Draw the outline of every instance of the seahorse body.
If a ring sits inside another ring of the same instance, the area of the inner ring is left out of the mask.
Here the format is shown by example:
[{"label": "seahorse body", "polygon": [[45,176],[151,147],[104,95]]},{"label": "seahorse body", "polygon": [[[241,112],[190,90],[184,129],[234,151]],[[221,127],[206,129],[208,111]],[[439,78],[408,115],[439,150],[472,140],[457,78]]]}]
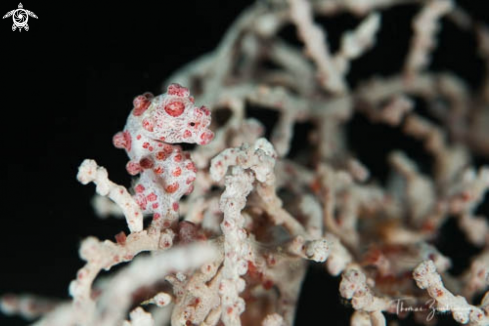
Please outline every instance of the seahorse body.
[{"label": "seahorse body", "polygon": [[196,143],[202,145],[209,143],[214,137],[213,132],[208,129],[211,121],[210,111],[204,106],[198,107],[194,105],[194,100],[187,88],[172,83],[168,88],[166,93],[155,97],[149,92],[134,98],[134,107],[128,119],[124,130],[114,135],[113,142],[116,147],[125,149],[130,159],[126,167],[127,171],[132,175],[140,174],[140,178],[134,187],[134,197],[145,214],[153,214],[153,223],[160,227],[168,227],[178,219],[179,200],[184,195],[192,192],[197,170],[190,157],[190,153],[184,151],[175,143]]}]

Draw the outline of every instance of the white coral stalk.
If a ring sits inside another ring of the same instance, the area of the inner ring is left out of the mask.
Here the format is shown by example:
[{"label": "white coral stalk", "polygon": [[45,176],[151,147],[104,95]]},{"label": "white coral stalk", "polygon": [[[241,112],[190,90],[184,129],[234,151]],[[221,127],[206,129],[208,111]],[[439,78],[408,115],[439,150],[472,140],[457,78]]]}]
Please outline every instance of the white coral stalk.
[{"label": "white coral stalk", "polygon": [[380,13],[374,12],[364,19],[356,29],[352,31],[345,32],[342,37],[340,50],[333,58],[337,71],[343,74],[349,73],[350,65],[350,61],[360,56],[371,48],[375,43],[375,36],[380,27]]},{"label": "white coral stalk", "polygon": [[119,273],[109,282],[107,289],[102,295],[98,301],[99,305],[95,318],[92,324],[96,325],[107,326],[115,325],[121,321],[127,309],[132,302],[131,297],[131,293],[142,287],[152,285],[161,280],[170,272],[191,270],[197,268],[205,263],[211,262],[217,258],[218,250],[213,246],[209,244],[199,244],[186,247],[175,248],[166,252],[150,257],[139,258],[133,262],[130,266]]},{"label": "white coral stalk", "polygon": [[239,278],[248,271],[248,261],[251,257],[252,251],[249,244],[245,241],[248,236],[244,226],[245,220],[241,213],[246,204],[246,199],[253,188],[253,183],[255,179],[263,183],[273,181],[273,170],[276,154],[271,144],[264,139],[258,139],[252,147],[244,145],[240,148],[227,149],[212,160],[210,173],[214,180],[220,180],[231,166],[231,173],[225,177],[225,190],[220,199],[220,209],[225,214],[221,227],[224,237],[224,257],[222,279],[219,289],[221,298],[222,313],[222,320],[225,325],[241,325],[240,314],[245,310],[245,302],[238,294],[243,291],[245,287],[244,279]]},{"label": "white coral stalk", "polygon": [[350,267],[342,273],[342,280],[340,284],[340,294],[346,299],[350,299],[355,310],[368,313],[370,317],[372,325],[385,325],[385,318],[382,313],[382,311],[388,310],[393,301],[386,297],[379,297],[374,295],[372,290],[368,284],[366,275],[359,269],[353,266]]},{"label": "white coral stalk", "polygon": [[141,307],[137,307],[139,308],[134,309],[130,314],[131,321],[125,321],[122,326],[154,326],[155,324],[154,320],[150,312],[145,312]]},{"label": "white coral stalk", "polygon": [[92,297],[92,283],[102,269],[108,270],[117,264],[124,262],[130,261],[138,254],[143,251],[149,251],[171,247],[174,235],[171,229],[161,233],[145,231],[131,234],[127,237],[122,234],[118,236],[119,240],[117,244],[107,240],[102,242],[93,237],[90,237],[84,240],[80,249],[80,256],[88,262],[83,268],[78,271],[76,279],[71,282],[69,290],[75,302],[75,312],[80,320],[86,320],[95,309],[95,302]]},{"label": "white coral stalk", "polygon": [[414,31],[415,33],[412,42],[410,51],[408,55],[404,70],[406,75],[411,76],[417,73],[428,65],[430,61],[430,51],[432,51],[435,46],[436,42],[435,36],[440,27],[439,21],[443,15],[447,14],[453,8],[453,2],[450,0],[432,0],[427,2],[424,7],[414,20],[413,25]]},{"label": "white coral stalk", "polygon": [[86,159],[80,166],[77,178],[82,184],[86,184],[93,182],[96,186],[97,193],[102,196],[107,196],[117,204],[122,210],[128,224],[128,226],[131,232],[140,232],[143,228],[143,215],[138,204],[134,200],[125,187],[116,184],[108,179],[108,173],[106,169],[97,165],[96,161]]},{"label": "white coral stalk", "polygon": [[292,20],[296,25],[300,36],[304,42],[306,47],[306,51],[316,64],[319,71],[319,80],[324,89],[336,93],[343,93],[346,89],[346,85],[342,74],[338,72],[337,68],[333,62],[327,43],[325,41],[325,33],[319,26],[314,23],[313,18],[312,10],[311,6],[307,0],[289,0],[291,12],[290,13]]},{"label": "white coral stalk", "polygon": [[437,273],[435,264],[430,260],[422,262],[414,271],[413,276],[419,288],[427,290],[429,296],[435,300],[436,308],[440,311],[451,311],[454,319],[459,323],[473,325],[489,325],[489,306],[487,302],[478,307],[468,304],[466,299],[461,296],[452,294],[451,292],[444,287],[441,276]]},{"label": "white coral stalk", "polygon": [[47,299],[32,295],[29,294],[19,295],[8,294],[0,297],[0,311],[7,315],[13,315],[15,314],[30,320],[44,315],[48,313],[57,307],[60,303],[56,300]]}]

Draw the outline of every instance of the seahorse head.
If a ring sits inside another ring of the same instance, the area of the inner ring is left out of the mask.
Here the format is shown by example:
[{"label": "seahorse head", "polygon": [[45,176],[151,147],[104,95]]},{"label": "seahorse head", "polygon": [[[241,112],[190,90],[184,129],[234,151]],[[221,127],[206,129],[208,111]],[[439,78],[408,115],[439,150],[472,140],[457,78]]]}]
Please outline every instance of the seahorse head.
[{"label": "seahorse head", "polygon": [[[142,126],[149,137],[153,139],[170,143],[196,143],[202,145],[208,144],[213,139],[214,135],[212,131],[208,128],[211,122],[211,112],[204,106],[199,107],[194,105],[194,100],[188,89],[177,84],[170,84],[167,89],[167,93],[161,95],[154,98],[147,96],[140,97],[141,107],[141,120]],[[137,108],[135,101],[135,112]]]}]

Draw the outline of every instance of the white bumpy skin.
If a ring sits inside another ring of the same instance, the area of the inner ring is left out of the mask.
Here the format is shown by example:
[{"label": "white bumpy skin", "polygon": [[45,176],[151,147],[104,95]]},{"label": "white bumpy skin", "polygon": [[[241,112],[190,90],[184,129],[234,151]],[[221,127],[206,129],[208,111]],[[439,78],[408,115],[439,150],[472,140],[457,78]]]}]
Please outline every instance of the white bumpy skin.
[{"label": "white bumpy skin", "polygon": [[192,192],[197,170],[188,153],[182,151],[181,147],[173,144],[178,143],[196,143],[202,145],[208,144],[215,136],[208,128],[211,122],[211,113],[205,106],[198,107],[194,105],[194,99],[190,94],[188,89],[177,84],[170,84],[166,93],[156,97],[149,93],[136,97],[133,102],[134,106],[123,131],[116,134],[113,139],[114,146],[125,149],[130,159],[126,167],[129,174],[134,175],[141,174],[140,178],[134,187],[135,193],[134,197],[144,213],[149,214],[153,213],[153,225],[159,228],[168,227],[175,222],[178,217],[179,200],[183,195]]}]

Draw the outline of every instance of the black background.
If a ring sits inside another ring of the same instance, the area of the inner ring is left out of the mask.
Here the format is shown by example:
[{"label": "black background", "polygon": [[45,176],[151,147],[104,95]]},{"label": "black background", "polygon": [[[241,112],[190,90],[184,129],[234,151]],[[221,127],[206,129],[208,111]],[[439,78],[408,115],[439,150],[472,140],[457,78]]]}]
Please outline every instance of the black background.
[{"label": "black background", "polygon": [[[23,2],[24,8],[36,13],[40,19],[29,18],[30,31],[11,32],[12,20],[0,20],[1,67],[0,106],[0,253],[0,292],[33,293],[66,299],[68,284],[82,265],[77,252],[79,241],[90,234],[102,239],[111,238],[125,227],[123,221],[111,219],[102,221],[95,217],[89,203],[94,191],[93,185],[83,186],[75,180],[78,165],[84,158],[92,158],[107,168],[113,181],[127,185],[131,182],[124,170],[126,155],[112,146],[112,135],[123,128],[133,97],[147,90],[159,94],[164,79],[185,63],[214,49],[234,19],[252,1],[162,1],[155,3],[140,1],[128,4],[99,5],[75,5],[65,2],[54,5],[37,2]],[[410,20],[416,11],[410,6],[390,11],[391,18],[385,18],[380,47],[354,63],[349,80],[353,83],[376,72],[388,74],[398,70],[409,42]],[[394,148],[405,148],[429,170],[430,162],[418,144],[405,139],[399,133],[388,128],[373,128],[359,116],[349,126],[354,151],[371,168],[378,181],[385,180],[386,154]],[[314,320],[319,324],[346,324],[350,309],[339,300],[338,289],[339,279],[328,276],[319,266],[312,266],[306,281],[297,316],[298,326]],[[432,67],[436,70],[452,69],[476,85],[481,80],[482,66],[475,53],[473,37],[446,24]],[[441,237],[438,244],[447,253],[466,264],[468,255],[462,250],[477,251],[463,243],[463,237],[447,225],[447,235]],[[340,31],[354,26],[359,21],[347,14],[333,20],[323,22],[328,29],[332,47],[337,47]],[[489,22],[489,14],[482,1],[462,1],[463,5],[479,19]],[[0,325],[26,325],[21,319],[0,317]],[[0,6],[2,15],[18,6],[16,1],[3,1]],[[283,31],[283,36],[294,42],[296,32],[289,28]],[[480,157],[478,164],[487,162]],[[453,235],[462,240],[453,241]]]}]

